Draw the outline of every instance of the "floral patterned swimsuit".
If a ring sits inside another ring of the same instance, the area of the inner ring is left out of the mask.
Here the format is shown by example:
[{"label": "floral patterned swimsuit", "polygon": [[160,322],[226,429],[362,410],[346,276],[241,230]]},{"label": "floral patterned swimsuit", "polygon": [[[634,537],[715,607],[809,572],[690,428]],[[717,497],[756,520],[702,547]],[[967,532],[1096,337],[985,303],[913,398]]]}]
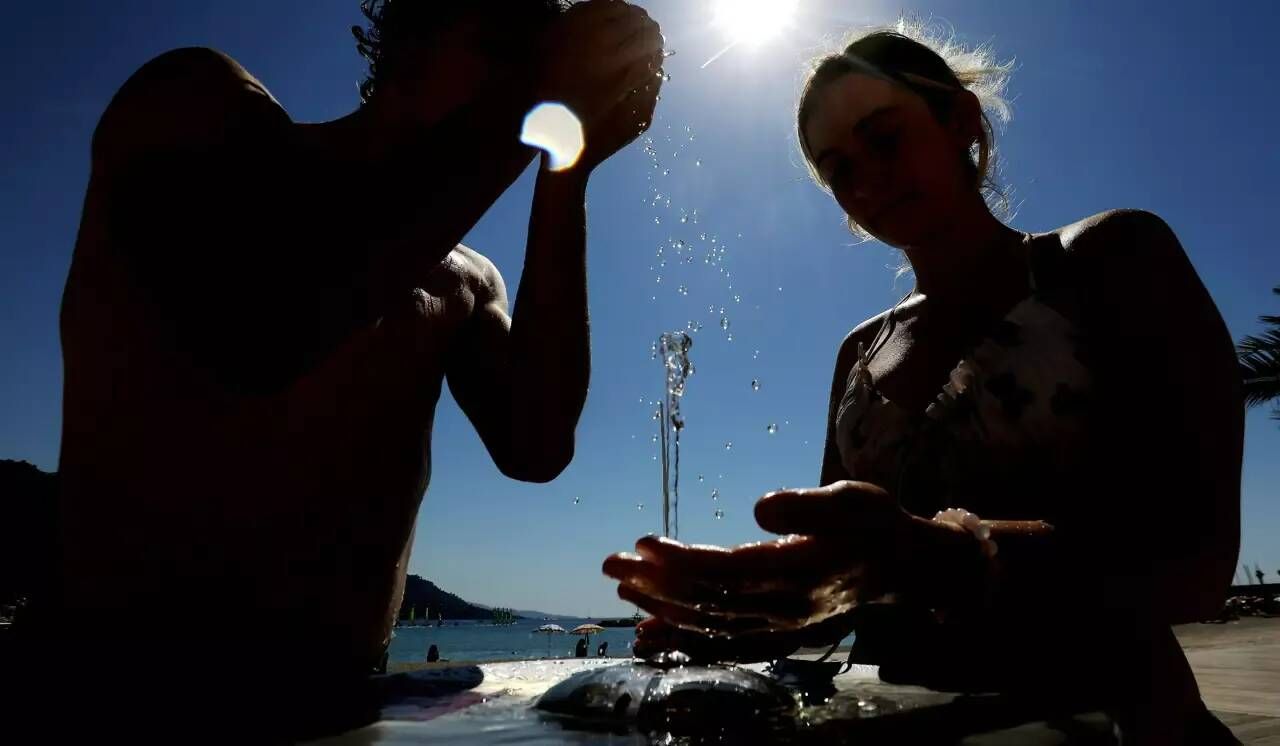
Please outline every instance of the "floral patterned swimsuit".
[{"label": "floral patterned swimsuit", "polygon": [[950,506],[964,507],[985,517],[1005,519],[1052,519],[1053,508],[1038,498],[1060,477],[1068,476],[1082,456],[1093,379],[1087,362],[1087,343],[1073,322],[1042,300],[1033,269],[1029,270],[1032,293],[1020,302],[956,365],[935,401],[922,413],[905,409],[879,392],[868,367],[882,337],[888,340],[897,307],[889,312],[870,350],[860,349],[836,414],[836,439],[843,466],[851,478],[876,484],[892,492],[909,511],[926,516]]}]

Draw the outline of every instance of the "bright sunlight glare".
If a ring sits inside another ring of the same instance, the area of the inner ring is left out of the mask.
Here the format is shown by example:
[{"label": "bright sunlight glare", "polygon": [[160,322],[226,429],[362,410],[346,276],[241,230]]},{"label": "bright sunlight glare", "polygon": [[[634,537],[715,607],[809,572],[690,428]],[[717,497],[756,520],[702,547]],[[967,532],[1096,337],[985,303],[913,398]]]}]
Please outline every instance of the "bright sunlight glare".
[{"label": "bright sunlight glare", "polygon": [[549,155],[551,171],[559,171],[571,168],[582,154],[585,144],[583,128],[579,119],[568,107],[559,103],[547,102],[538,105],[526,116],[520,138],[523,143],[543,150]]},{"label": "bright sunlight glare", "polygon": [[715,0],[714,9],[714,24],[725,32],[732,42],[752,45],[760,44],[781,33],[793,18],[797,9],[798,0]]}]

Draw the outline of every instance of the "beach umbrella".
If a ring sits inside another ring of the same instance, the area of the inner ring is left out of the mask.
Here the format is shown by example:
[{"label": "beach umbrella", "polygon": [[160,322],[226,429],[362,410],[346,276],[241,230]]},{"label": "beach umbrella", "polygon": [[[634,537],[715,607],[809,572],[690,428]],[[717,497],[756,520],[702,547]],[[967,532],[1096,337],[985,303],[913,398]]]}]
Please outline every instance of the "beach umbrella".
[{"label": "beach umbrella", "polygon": [[550,652],[550,637],[554,634],[563,634],[567,632],[562,626],[555,624],[545,624],[534,630],[534,632],[547,635],[547,653],[549,658]]},{"label": "beach umbrella", "polygon": [[589,624],[582,624],[570,631],[570,634],[580,634],[590,636],[588,635],[599,633],[604,631],[604,628],[600,625],[588,623]]}]

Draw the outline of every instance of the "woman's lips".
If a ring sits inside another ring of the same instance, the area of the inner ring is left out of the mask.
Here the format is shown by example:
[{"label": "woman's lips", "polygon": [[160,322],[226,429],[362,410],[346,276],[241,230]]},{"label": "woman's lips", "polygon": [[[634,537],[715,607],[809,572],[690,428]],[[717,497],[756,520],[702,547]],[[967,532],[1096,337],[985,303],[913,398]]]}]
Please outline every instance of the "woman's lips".
[{"label": "woman's lips", "polygon": [[880,209],[873,215],[872,223],[878,223],[887,215],[898,210],[914,201],[916,196],[913,192],[896,199]]}]

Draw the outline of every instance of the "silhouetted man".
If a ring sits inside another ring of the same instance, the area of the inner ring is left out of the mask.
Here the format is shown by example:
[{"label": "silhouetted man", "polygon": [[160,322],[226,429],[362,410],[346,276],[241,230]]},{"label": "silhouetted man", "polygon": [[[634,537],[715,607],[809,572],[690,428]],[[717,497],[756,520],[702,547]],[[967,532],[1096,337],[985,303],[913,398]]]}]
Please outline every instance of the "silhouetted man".
[{"label": "silhouetted man", "polygon": [[[65,381],[62,452],[61,594],[51,618],[94,621],[93,655],[127,654],[144,668],[198,646],[202,668],[227,671],[286,671],[296,674],[284,691],[364,676],[381,661],[400,602],[417,510],[430,476],[432,420],[443,382],[447,383],[503,473],[519,480],[548,482],[569,463],[588,382],[589,355],[585,266],[585,191],[591,170],[647,128],[655,101],[663,40],[644,10],[614,0],[589,0],[564,11],[557,0],[445,2],[365,0],[369,29],[354,31],[371,68],[356,112],[328,123],[297,123],[258,80],[228,56],[206,48],[178,49],[146,63],[115,95],[94,133],[90,183],[62,310]],[[517,140],[523,116],[537,101],[565,101],[583,121],[587,148],[573,168],[538,173],[516,314],[511,319],[503,278],[484,256],[458,242],[535,156]]]}]

